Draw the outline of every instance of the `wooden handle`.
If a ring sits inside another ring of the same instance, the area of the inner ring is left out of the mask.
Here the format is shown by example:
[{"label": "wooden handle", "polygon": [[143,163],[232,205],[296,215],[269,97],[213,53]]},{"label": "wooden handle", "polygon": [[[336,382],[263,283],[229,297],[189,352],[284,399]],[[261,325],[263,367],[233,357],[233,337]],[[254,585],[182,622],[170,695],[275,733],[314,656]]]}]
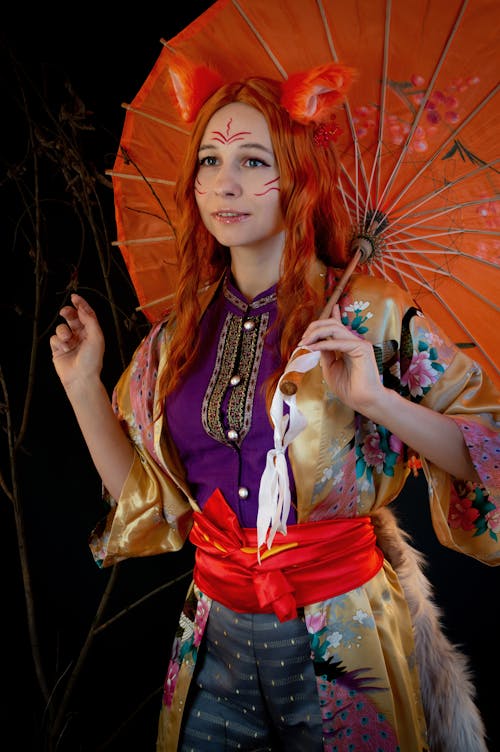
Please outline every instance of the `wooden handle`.
[{"label": "wooden handle", "polygon": [[359,262],[363,254],[362,249],[358,247],[345,269],[332,294],[328,300],[320,316],[320,319],[330,318],[335,304],[337,303],[348,281]]}]

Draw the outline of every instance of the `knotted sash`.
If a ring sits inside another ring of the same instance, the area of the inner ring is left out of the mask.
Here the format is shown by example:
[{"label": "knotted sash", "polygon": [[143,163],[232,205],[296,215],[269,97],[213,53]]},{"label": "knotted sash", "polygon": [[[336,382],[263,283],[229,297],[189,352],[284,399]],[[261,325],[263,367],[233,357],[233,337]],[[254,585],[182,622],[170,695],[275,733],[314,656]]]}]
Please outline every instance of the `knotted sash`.
[{"label": "knotted sash", "polygon": [[196,547],[194,581],[202,592],[233,610],[242,613],[275,613],[281,622],[297,617],[297,608],[345,593],[364,584],[378,572],[383,562],[383,554],[377,546],[373,526],[368,516],[336,519],[290,525],[286,534],[277,533],[272,548],[262,547],[259,563],[257,556],[257,530],[253,528],[241,528],[235,514],[225,500],[220,490],[216,489],[205,505],[202,512],[195,512],[190,540]]}]

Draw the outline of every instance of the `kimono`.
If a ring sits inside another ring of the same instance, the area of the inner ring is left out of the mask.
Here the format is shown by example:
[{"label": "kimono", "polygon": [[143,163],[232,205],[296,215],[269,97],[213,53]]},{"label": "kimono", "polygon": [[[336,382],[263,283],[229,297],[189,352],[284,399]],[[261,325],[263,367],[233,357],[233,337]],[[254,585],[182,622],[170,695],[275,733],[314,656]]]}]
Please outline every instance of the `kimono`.
[{"label": "kimono", "polygon": [[[473,690],[465,658],[453,648],[441,631],[429,584],[422,573],[422,556],[412,548],[388,506],[397,498],[409,474],[414,452],[385,428],[354,412],[328,390],[318,365],[305,373],[296,393],[296,404],[307,424],[287,449],[296,491],[297,522],[307,522],[370,515],[384,556],[383,566],[367,583],[350,591],[304,607],[322,716],[325,752],[369,749],[363,735],[367,725],[381,740],[375,750],[410,752],[421,750],[486,751],[482,721],[473,703]],[[452,417],[462,433],[481,483],[458,481],[422,457],[421,464],[427,480],[432,523],[440,544],[493,566],[500,562],[499,401],[495,387],[477,364],[429,320],[402,289],[377,278],[358,273],[352,277],[339,300],[343,324],[372,343],[383,384],[409,399]],[[194,514],[201,509],[191,494],[184,469],[163,418],[153,419],[158,413],[157,376],[162,371],[168,351],[168,321],[153,325],[115,388],[114,408],[135,449],[134,461],[118,500],[107,497],[110,513],[91,535],[91,549],[99,566],[109,566],[128,557],[145,556],[178,550],[189,536]],[[184,706],[212,601],[192,583],[180,618],[165,683],[157,743],[158,752],[176,751]],[[318,262],[311,272],[311,280],[327,297],[335,281],[335,273]],[[201,299],[204,311],[218,287],[207,287]],[[415,696],[415,703],[400,703],[397,698]]]}]

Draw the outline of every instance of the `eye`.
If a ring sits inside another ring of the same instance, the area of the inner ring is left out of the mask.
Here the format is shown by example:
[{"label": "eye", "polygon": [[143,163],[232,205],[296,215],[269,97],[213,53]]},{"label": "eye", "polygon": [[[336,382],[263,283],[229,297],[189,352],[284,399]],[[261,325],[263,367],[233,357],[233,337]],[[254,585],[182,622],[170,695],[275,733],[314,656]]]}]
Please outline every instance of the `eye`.
[{"label": "eye", "polygon": [[207,167],[215,166],[217,163],[217,158],[214,156],[204,156],[206,157],[201,157],[198,159],[198,163],[200,167],[203,166],[209,166]]},{"label": "eye", "polygon": [[261,159],[254,157],[250,157],[245,160],[245,164],[250,167],[252,168],[264,166],[265,167],[270,166],[265,162]]}]

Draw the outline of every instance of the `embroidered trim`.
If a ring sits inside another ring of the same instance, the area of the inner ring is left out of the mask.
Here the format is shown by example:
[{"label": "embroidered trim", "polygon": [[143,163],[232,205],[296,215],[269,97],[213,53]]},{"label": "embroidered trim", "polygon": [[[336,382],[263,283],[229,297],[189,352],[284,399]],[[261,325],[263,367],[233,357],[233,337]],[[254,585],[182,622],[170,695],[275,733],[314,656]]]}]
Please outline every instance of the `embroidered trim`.
[{"label": "embroidered trim", "polygon": [[248,303],[242,300],[231,291],[228,287],[227,276],[223,279],[223,292],[226,299],[242,311],[243,313],[247,314],[249,310],[253,311],[266,306],[271,303],[276,302],[277,298],[276,291],[265,296],[256,299],[250,303]]},{"label": "embroidered trim", "polygon": [[[254,401],[258,372],[263,353],[265,336],[269,325],[269,312],[257,316],[244,318],[228,312],[222,329],[217,349],[215,367],[204,396],[202,408],[202,423],[206,433],[216,440],[228,446],[240,445],[251,427]],[[228,439],[226,432],[229,428],[237,431],[238,439],[234,441]],[[238,374],[240,381],[235,387],[230,385],[231,376]],[[252,321],[255,325],[252,330],[244,329],[244,322]],[[261,307],[263,300],[269,301],[271,295],[257,301]]]}]

